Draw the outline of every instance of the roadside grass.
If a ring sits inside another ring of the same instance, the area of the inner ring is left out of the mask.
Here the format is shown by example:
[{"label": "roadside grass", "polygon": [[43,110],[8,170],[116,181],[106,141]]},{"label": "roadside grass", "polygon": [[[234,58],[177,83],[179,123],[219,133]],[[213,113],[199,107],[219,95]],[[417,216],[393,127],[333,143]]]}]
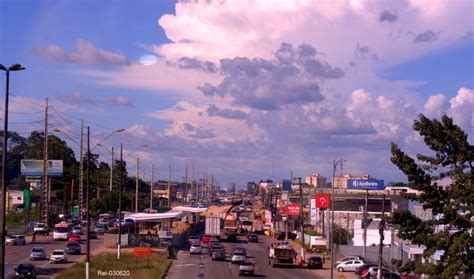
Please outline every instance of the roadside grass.
[{"label": "roadside grass", "polygon": [[[132,253],[125,253],[121,255],[121,259],[117,260],[116,254],[104,252],[91,257],[90,270],[90,278],[125,278],[156,279],[163,278],[170,266],[172,261],[166,258],[165,256],[154,253],[152,255],[149,259],[146,257],[140,257],[136,258]],[[71,267],[57,274],[54,278],[61,279],[81,279],[85,278],[85,262],[78,262]],[[100,272],[106,272],[107,275],[100,275]]]}]

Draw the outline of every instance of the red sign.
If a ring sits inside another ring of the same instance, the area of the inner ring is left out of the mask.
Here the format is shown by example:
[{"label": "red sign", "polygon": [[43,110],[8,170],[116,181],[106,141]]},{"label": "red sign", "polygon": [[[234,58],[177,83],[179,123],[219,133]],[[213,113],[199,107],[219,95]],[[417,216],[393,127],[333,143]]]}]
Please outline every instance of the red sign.
[{"label": "red sign", "polygon": [[134,247],[134,256],[137,257],[150,257],[151,255],[151,247]]},{"label": "red sign", "polygon": [[298,204],[288,204],[287,209],[287,214],[290,216],[298,216],[300,213],[300,205]]},{"label": "red sign", "polygon": [[316,194],[316,207],[319,208],[329,208],[330,206],[330,194]]},{"label": "red sign", "polygon": [[279,210],[279,215],[284,216],[288,215],[287,214],[287,209],[285,207],[277,209]]}]

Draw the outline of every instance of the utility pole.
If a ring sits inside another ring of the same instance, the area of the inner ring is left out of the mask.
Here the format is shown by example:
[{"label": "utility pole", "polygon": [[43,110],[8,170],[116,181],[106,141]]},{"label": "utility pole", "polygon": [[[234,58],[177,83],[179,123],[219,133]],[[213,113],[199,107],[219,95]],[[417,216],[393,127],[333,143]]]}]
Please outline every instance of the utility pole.
[{"label": "utility pole", "polygon": [[185,186],[186,192],[185,190],[186,196],[186,202],[188,202],[189,194],[188,179],[188,164],[186,163],[185,179]]},{"label": "utility pole", "polygon": [[137,157],[137,165],[136,180],[135,203],[135,211],[137,214],[138,210],[138,196],[139,180],[139,157]]},{"label": "utility pole", "polygon": [[112,155],[111,159],[110,174],[110,181],[109,190],[112,191],[113,185],[113,176],[114,160],[114,147],[112,147],[111,150],[111,157]]},{"label": "utility pole", "polygon": [[90,163],[90,127],[87,127],[87,166],[86,187],[86,209],[87,229],[87,233],[86,238],[87,236],[86,255],[86,279],[89,279],[90,273],[90,208],[89,191]]},{"label": "utility pole", "polygon": [[367,225],[368,227],[367,220],[367,216],[368,208],[367,210],[368,204],[368,190],[366,190],[365,199],[365,203],[363,217],[362,223],[363,233],[363,254],[362,254],[365,259],[366,255],[366,251],[367,237]]},{"label": "utility pole", "polygon": [[304,223],[303,204],[303,193],[302,184],[301,182],[302,178],[300,177],[298,177],[299,186],[300,204],[300,218],[301,234],[302,244],[301,253],[302,259],[304,262],[305,258],[305,251],[304,232]]},{"label": "utility pole", "polygon": [[153,209],[153,191],[154,175],[154,164],[152,164],[151,180],[150,185],[150,210]]},{"label": "utility pole", "polygon": [[379,234],[380,238],[379,249],[378,270],[377,278],[381,279],[383,257],[383,243],[384,239],[385,219],[385,193],[383,194],[382,207],[382,215],[379,227]]},{"label": "utility pole", "polygon": [[121,226],[122,220],[121,222],[122,216],[121,210],[122,192],[122,185],[123,165],[123,144],[121,144],[120,149],[120,169],[119,176],[120,174],[119,181],[119,206],[118,210],[119,216],[118,235],[117,252],[117,259],[120,259],[121,247]]},{"label": "utility pole", "polygon": [[48,224],[49,218],[49,202],[48,171],[48,107],[49,109],[48,102],[48,98],[46,98],[45,103],[45,107],[44,136],[43,159],[43,181],[42,186],[41,209],[41,218],[43,223]]},{"label": "utility pole", "polygon": [[83,182],[84,174],[84,166],[83,145],[83,140],[84,126],[84,122],[82,119],[81,122],[80,143],[80,155],[79,153],[80,158],[79,175],[79,187],[78,191],[79,199],[79,212],[82,218],[82,214],[84,205],[84,192],[83,194],[84,186]]},{"label": "utility pole", "polygon": [[169,165],[169,173],[167,189],[168,201],[168,206],[170,209],[171,205],[171,165]]}]

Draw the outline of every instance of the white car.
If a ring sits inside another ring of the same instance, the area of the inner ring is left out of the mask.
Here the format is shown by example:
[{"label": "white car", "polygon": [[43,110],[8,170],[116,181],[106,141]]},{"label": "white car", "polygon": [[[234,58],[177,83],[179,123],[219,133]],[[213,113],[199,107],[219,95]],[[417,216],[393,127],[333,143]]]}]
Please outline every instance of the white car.
[{"label": "white car", "polygon": [[355,255],[351,256],[347,256],[335,262],[334,265],[335,267],[341,263],[342,263],[353,260],[360,260],[365,262],[365,261],[364,257]]},{"label": "white car", "polygon": [[55,250],[51,253],[50,258],[50,263],[57,263],[61,262],[63,263],[67,263],[67,255],[64,250]]},{"label": "white car", "polygon": [[72,232],[74,234],[81,235],[82,233],[82,229],[80,225],[78,226],[74,226]]},{"label": "white car", "polygon": [[33,247],[31,252],[30,255],[30,260],[45,260],[46,258],[46,253],[44,248],[40,247]]},{"label": "white car", "polygon": [[337,265],[336,267],[337,271],[341,272],[348,271],[355,271],[357,267],[358,267],[362,266],[365,262],[361,260],[350,260],[345,262],[344,262]]},{"label": "white car", "polygon": [[239,266],[239,276],[245,275],[249,275],[253,276],[255,272],[255,263],[250,261],[245,261],[245,260],[241,262]]},{"label": "white car", "polygon": [[190,247],[190,254],[201,254],[202,252],[202,247],[200,242],[198,241],[196,241],[192,243]]},{"label": "white car", "polygon": [[24,236],[22,235],[14,235],[12,236],[7,236],[5,244],[8,245],[24,245],[26,244],[26,240]]},{"label": "white car", "polygon": [[233,253],[231,260],[232,263],[240,263],[246,260],[246,256],[245,253],[244,253],[240,251],[237,251]]}]

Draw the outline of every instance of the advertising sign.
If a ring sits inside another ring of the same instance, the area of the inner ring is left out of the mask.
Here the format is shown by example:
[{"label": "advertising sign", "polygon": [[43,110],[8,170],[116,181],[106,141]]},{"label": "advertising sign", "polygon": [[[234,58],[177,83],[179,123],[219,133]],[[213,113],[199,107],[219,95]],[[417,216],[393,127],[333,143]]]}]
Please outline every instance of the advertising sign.
[{"label": "advertising sign", "polygon": [[300,205],[298,204],[288,204],[287,210],[288,210],[287,214],[290,216],[299,216],[300,212]]},{"label": "advertising sign", "polygon": [[287,207],[286,206],[286,201],[282,199],[278,199],[276,205],[277,203],[277,208]]},{"label": "advertising sign", "polygon": [[384,190],[384,180],[366,179],[349,179],[347,182],[347,189],[354,190]]},{"label": "advertising sign", "polygon": [[284,216],[288,215],[287,214],[287,208],[285,207],[281,208],[278,209],[279,215]]},{"label": "advertising sign", "polygon": [[317,212],[316,203],[316,199],[311,199],[310,202],[310,224],[312,225],[316,225],[317,221]]},{"label": "advertising sign", "polygon": [[[43,175],[43,160],[21,160],[21,176],[37,177]],[[48,172],[48,176],[63,176],[63,160],[48,160],[48,167],[47,165]]]},{"label": "advertising sign", "polygon": [[265,225],[273,223],[272,222],[272,215],[270,211],[269,210],[265,210],[264,213],[264,219]]},{"label": "advertising sign", "polygon": [[151,247],[134,247],[134,256],[137,257],[147,257],[151,256]]},{"label": "advertising sign", "polygon": [[172,239],[173,237],[173,235],[172,231],[159,231],[158,234],[159,234],[159,238],[163,238]]},{"label": "advertising sign", "polygon": [[316,207],[319,208],[329,208],[330,206],[330,194],[316,194]]},{"label": "advertising sign", "polygon": [[31,190],[29,189],[24,189],[23,192],[23,197],[24,209],[29,209],[30,205],[31,197]]}]

